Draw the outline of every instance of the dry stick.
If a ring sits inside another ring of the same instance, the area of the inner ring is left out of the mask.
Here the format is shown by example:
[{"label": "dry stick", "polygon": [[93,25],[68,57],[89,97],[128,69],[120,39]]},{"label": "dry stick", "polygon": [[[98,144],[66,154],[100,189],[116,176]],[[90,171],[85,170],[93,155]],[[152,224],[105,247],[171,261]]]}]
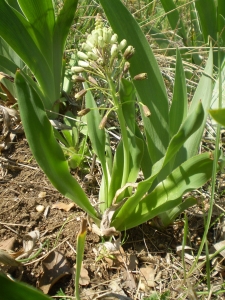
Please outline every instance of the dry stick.
[{"label": "dry stick", "polygon": [[9,223],[0,222],[1,225],[5,225],[16,226],[29,227],[32,225],[19,224]]}]

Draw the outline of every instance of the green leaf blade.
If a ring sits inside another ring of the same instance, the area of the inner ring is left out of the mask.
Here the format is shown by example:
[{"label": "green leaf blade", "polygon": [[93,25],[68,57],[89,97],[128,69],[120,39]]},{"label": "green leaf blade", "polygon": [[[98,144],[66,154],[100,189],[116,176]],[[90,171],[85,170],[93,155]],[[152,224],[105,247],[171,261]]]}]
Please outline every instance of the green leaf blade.
[{"label": "green leaf blade", "polygon": [[37,94],[27,83],[25,79],[27,77],[22,72],[17,71],[15,79],[15,82],[17,90],[18,101],[21,117],[28,142],[31,150],[38,163],[52,183],[61,193],[72,200],[83,209],[98,222],[95,211],[84,192],[80,186],[70,173],[62,150],[55,139],[52,127],[44,110],[43,104]]}]

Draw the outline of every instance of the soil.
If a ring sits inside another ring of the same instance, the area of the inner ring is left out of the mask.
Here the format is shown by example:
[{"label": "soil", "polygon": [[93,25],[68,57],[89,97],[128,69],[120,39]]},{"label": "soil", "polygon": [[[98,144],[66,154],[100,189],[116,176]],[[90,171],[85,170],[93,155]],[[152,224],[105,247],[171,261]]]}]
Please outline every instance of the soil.
[{"label": "soil", "polygon": [[[47,253],[54,249],[62,254],[70,271],[68,275],[64,276],[53,285],[47,293],[51,296],[59,295],[74,296],[74,269],[76,261],[76,240],[81,221],[85,216],[84,212],[75,205],[68,211],[51,207],[60,201],[66,204],[72,203],[60,194],[51,184],[33,158],[24,135],[20,133],[8,151],[2,151],[1,159],[8,159],[14,167],[3,165],[0,181],[0,242],[4,242],[13,237],[15,239],[12,250],[18,253],[23,247],[23,239],[30,231],[39,230],[41,236],[36,243],[34,253],[47,240],[49,240],[48,248],[44,247],[40,254],[35,258],[28,262],[23,263],[21,275],[15,267],[2,266],[2,269],[13,277],[32,285],[40,288],[40,279],[44,272],[42,264]],[[157,230],[150,222],[121,234],[123,242],[119,250],[113,256],[103,252],[99,255],[98,248],[104,241],[89,229],[86,238],[83,266],[87,271],[88,275],[80,287],[81,299],[119,299],[114,297],[108,298],[104,295],[111,292],[129,297],[131,299],[143,299],[155,292],[161,293],[169,291],[168,299],[208,299],[203,296],[196,296],[195,291],[202,292],[206,289],[205,266],[197,270],[188,280],[184,280],[184,271],[181,258],[175,247],[182,245],[183,231],[184,222],[181,216],[175,223],[164,231]],[[198,249],[204,229],[204,220],[202,216],[194,214],[190,211],[188,215],[189,221],[189,238],[194,254]],[[221,286],[223,282],[223,273],[214,271],[215,276],[212,275],[212,284]],[[193,262],[191,258],[185,260],[186,273],[190,268]],[[214,231],[210,231],[208,237],[210,246],[213,242]],[[40,212],[36,210],[37,205],[44,205],[44,211]],[[222,295],[210,299],[224,299]],[[78,178],[83,185],[82,173]],[[49,211],[45,217],[44,213],[48,206]],[[74,176],[78,176],[75,171]]]}]

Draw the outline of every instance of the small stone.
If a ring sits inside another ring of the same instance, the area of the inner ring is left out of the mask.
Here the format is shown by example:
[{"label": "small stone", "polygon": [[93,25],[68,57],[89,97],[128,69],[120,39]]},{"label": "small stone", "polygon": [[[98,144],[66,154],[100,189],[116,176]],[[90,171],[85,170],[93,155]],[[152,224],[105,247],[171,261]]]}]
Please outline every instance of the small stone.
[{"label": "small stone", "polygon": [[36,208],[37,212],[43,212],[45,208],[43,205],[37,205]]}]

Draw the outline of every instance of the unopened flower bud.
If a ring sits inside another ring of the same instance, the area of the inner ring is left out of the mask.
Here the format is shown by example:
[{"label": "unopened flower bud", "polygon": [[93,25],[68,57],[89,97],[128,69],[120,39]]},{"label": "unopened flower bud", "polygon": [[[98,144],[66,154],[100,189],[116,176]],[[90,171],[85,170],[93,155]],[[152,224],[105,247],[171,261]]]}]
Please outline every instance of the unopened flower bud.
[{"label": "unopened flower bud", "polygon": [[74,99],[78,99],[85,95],[87,92],[87,90],[85,89],[81,90],[80,92],[76,93],[74,97],[76,98]]},{"label": "unopened flower bud", "polygon": [[116,43],[118,39],[118,35],[117,34],[113,34],[111,38],[111,44],[112,44]]},{"label": "unopened flower bud", "polygon": [[72,77],[72,81],[75,82],[85,82],[86,81],[85,78],[81,77],[83,76],[73,75]]},{"label": "unopened flower bud", "polygon": [[93,47],[92,47],[88,44],[87,43],[83,43],[82,46],[82,50],[87,51],[85,52],[92,51]]},{"label": "unopened flower bud", "polygon": [[83,72],[86,70],[84,68],[80,66],[78,67],[79,66],[75,66],[71,68],[71,71],[77,73]]},{"label": "unopened flower bud", "polygon": [[117,44],[113,44],[111,48],[111,56],[114,57],[116,56],[118,52],[118,48]]},{"label": "unopened flower bud", "polygon": [[127,73],[130,67],[130,64],[127,60],[124,65],[124,67],[123,72],[126,73]]},{"label": "unopened flower bud", "polygon": [[96,60],[100,57],[98,55],[92,52],[87,52],[88,58],[92,60]]},{"label": "unopened flower bud", "polygon": [[77,113],[78,116],[83,116],[90,112],[90,108],[86,108],[78,112]]},{"label": "unopened flower bud", "polygon": [[[93,49],[94,45],[94,43],[88,39],[87,38],[86,43],[90,48],[91,49]],[[91,38],[91,40],[92,40],[92,39]]]},{"label": "unopened flower bud", "polygon": [[89,67],[89,62],[80,60],[78,62],[78,66],[85,68]]},{"label": "unopened flower bud", "polygon": [[145,117],[149,117],[151,114],[150,110],[149,109],[146,105],[143,104],[143,106],[142,104],[143,110]]},{"label": "unopened flower bud", "polygon": [[98,36],[98,45],[101,49],[102,48],[104,47],[104,43],[103,38],[102,36]]},{"label": "unopened flower bud", "polygon": [[129,60],[133,55],[135,51],[134,47],[132,46],[128,46],[125,51],[124,54],[124,58],[127,60]]},{"label": "unopened flower bud", "polygon": [[110,43],[110,42],[112,35],[112,31],[111,30],[104,27],[103,30],[103,40],[106,44]]},{"label": "unopened flower bud", "polygon": [[91,76],[88,76],[88,81],[89,79],[90,83],[94,85],[98,85],[97,81]]},{"label": "unopened flower bud", "polygon": [[106,124],[108,115],[106,114],[105,114],[101,121],[99,125],[99,129],[104,129]]},{"label": "unopened flower bud", "polygon": [[97,29],[98,35],[99,38],[100,36],[103,37],[103,31],[101,27]]},{"label": "unopened flower bud", "polygon": [[79,52],[78,50],[77,55],[80,59],[87,60],[88,58],[88,56],[84,53],[80,51]]},{"label": "unopened flower bud", "polygon": [[147,75],[147,73],[141,73],[135,76],[134,77],[133,79],[136,80],[144,80],[148,78]]},{"label": "unopened flower bud", "polygon": [[121,50],[125,48],[127,44],[127,42],[124,38],[119,44],[118,46],[118,50]]}]

